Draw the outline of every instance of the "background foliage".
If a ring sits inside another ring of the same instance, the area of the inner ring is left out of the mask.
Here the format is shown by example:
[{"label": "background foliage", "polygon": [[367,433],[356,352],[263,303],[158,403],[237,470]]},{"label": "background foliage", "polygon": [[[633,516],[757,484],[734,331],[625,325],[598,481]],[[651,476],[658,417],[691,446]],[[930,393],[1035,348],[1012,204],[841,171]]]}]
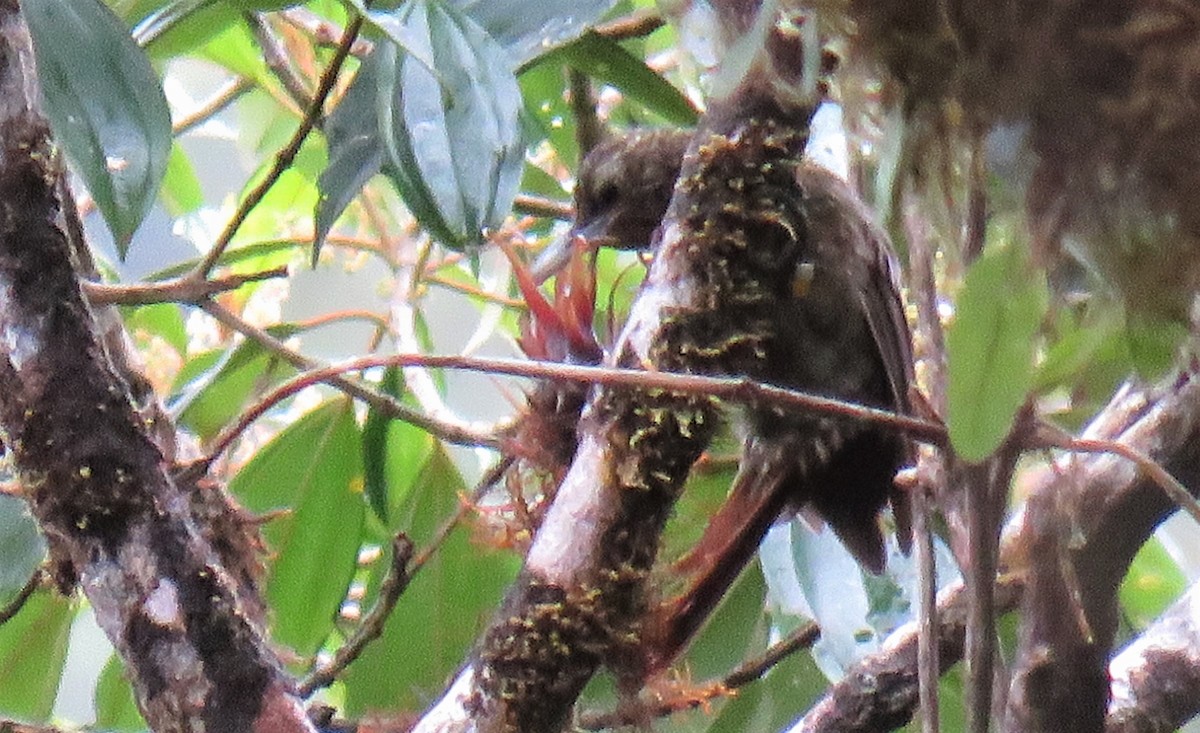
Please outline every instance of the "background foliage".
[{"label": "background foliage", "polygon": [[[523,303],[506,262],[486,241],[499,236],[530,252],[563,229],[559,221],[512,212],[517,194],[566,201],[579,153],[571,74],[588,79],[597,91],[602,114],[614,128],[692,124],[702,96],[698,69],[670,25],[623,41],[588,30],[597,23],[655,9],[649,0],[513,1],[429,0],[351,5],[367,17],[361,41],[337,78],[319,130],[279,159],[336,53],[349,8],[332,0],[109,0],[24,0],[54,131],[71,162],[102,269],[111,282],[161,281],[194,268],[237,210],[282,159],[286,169],[232,237],[216,266],[236,274],[289,266],[288,279],[249,284],[218,301],[295,350],[323,360],[376,352],[416,351],[514,355]],[[269,411],[216,467],[240,505],[266,515],[266,588],[273,636],[298,674],[342,643],[378,590],[390,536],[403,531],[422,549],[460,508],[495,451],[453,445],[406,423],[388,420],[331,389],[313,387]],[[1134,322],[1109,298],[1062,299],[1031,267],[1021,226],[1000,220],[984,255],[969,271],[951,261],[940,275],[957,308],[949,334],[948,423],[956,449],[966,458],[987,456],[1007,432],[1015,413],[1031,396],[1066,425],[1079,425],[1132,370],[1155,375],[1171,362],[1179,337],[1167,324]],[[799,522],[775,530],[763,554],[766,572],[747,572],[679,667],[679,683],[717,678],[811,616],[826,630],[814,654],[794,655],[736,697],[664,722],[663,730],[778,730],[807,708],[829,681],[911,615],[914,574],[908,561],[893,552],[888,578],[864,578],[828,533],[815,535]],[[454,672],[519,566],[521,537],[485,504],[456,527],[402,597],[382,636],[324,696],[347,716],[415,714]],[[297,371],[250,329],[242,335],[188,304],[127,306],[122,313],[146,360],[148,375],[191,442],[182,450],[201,452],[256,399]],[[88,629],[86,605],[40,591],[0,632],[0,715],[38,722],[56,720],[114,730],[142,730],[119,664]],[[492,378],[407,370],[368,375],[378,386],[422,412],[447,415],[485,436],[516,408],[524,384]],[[1183,590],[1187,577],[1166,546],[1155,541],[1137,559],[1121,594],[1128,632],[1143,627]],[[0,604],[14,597],[42,560],[43,546],[20,502],[0,495]],[[682,551],[723,496],[733,469],[731,443],[692,483],[665,539],[669,551]],[[599,259],[598,329],[620,322],[641,276],[636,257],[604,251]],[[862,162],[884,191],[896,162],[882,145]],[[945,729],[953,730],[962,705],[956,676],[944,680]],[[589,689],[584,705],[603,708],[616,700],[610,682],[600,678]]]}]

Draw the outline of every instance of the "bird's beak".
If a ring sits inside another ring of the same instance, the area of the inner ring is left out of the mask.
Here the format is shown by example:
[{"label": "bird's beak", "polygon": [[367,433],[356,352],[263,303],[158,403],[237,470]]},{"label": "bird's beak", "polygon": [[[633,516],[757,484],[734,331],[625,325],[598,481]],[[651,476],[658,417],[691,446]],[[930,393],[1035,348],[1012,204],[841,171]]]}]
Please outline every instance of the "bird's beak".
[{"label": "bird's beak", "polygon": [[572,251],[572,237],[570,231],[566,234],[555,238],[540,252],[532,264],[530,271],[535,283],[539,285],[561,270],[569,262]]},{"label": "bird's beak", "polygon": [[539,285],[561,270],[569,262],[576,241],[580,239],[592,245],[604,245],[609,238],[608,231],[614,217],[613,213],[608,212],[581,225],[576,224],[563,236],[555,238],[537,257],[532,264],[531,273],[535,281]]}]

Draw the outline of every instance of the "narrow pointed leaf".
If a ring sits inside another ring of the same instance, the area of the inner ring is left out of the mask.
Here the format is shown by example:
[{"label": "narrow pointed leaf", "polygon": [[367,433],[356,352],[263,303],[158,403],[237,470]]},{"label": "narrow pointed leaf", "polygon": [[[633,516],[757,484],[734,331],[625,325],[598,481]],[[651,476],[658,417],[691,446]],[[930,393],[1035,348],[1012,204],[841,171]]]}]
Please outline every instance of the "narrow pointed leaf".
[{"label": "narrow pointed leaf", "polygon": [[685,95],[659,74],[649,68],[643,60],[632,54],[615,41],[589,31],[573,42],[543,57],[538,63],[565,63],[603,83],[609,84],[674,124],[685,126],[695,125],[699,113]]},{"label": "narrow pointed leaf", "polygon": [[[516,193],[523,164],[523,144],[520,121],[521,98],[509,57],[479,26],[444,3],[433,0],[415,0],[401,9],[412,52],[381,59],[380,74],[379,118],[381,135],[392,167],[391,176],[418,220],[446,245],[457,248],[481,242],[484,229],[499,225],[509,210]],[[420,57],[431,57],[434,61],[433,71]]]},{"label": "narrow pointed leaf", "polygon": [[[363,430],[364,490],[369,504],[383,525],[388,525],[393,478],[402,478],[395,475],[397,471],[403,472],[408,480],[397,481],[397,491],[407,490],[427,459],[432,440],[425,431],[394,419],[372,407],[368,411]],[[404,391],[403,375],[399,368],[389,367],[385,372],[379,388],[385,393],[397,398],[401,397]]]},{"label": "narrow pointed leaf", "polygon": [[171,118],[159,81],[144,52],[135,43],[121,21],[99,0],[25,0],[22,5],[32,36],[46,110],[57,139],[76,166],[113,233],[122,258],[132,236],[152,206],[167,167],[171,148]]}]

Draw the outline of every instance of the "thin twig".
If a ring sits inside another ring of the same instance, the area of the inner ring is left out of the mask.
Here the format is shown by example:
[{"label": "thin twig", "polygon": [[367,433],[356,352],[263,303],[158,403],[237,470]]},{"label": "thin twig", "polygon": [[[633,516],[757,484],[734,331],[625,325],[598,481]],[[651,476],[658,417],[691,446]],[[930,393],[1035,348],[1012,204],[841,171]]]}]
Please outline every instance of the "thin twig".
[{"label": "thin twig", "polygon": [[[281,11],[277,14],[287,23],[311,36],[316,45],[323,47],[336,46],[343,34],[342,28],[308,9],[301,6]],[[356,39],[351,49],[351,54],[357,58],[365,57],[374,48],[374,44],[367,39]]]},{"label": "thin twig", "polygon": [[573,207],[569,204],[548,198],[526,194],[518,194],[514,201],[513,208],[517,213],[544,218],[550,218],[563,221],[568,221],[574,218]]},{"label": "thin twig", "polygon": [[[595,367],[536,361],[450,355],[397,354],[385,356],[367,356],[330,366],[314,368],[278,386],[243,413],[236,424],[222,432],[214,441],[212,450],[204,462],[211,463],[247,427],[278,403],[319,382],[339,386],[345,382],[343,374],[384,367],[413,367],[453,369],[540,379],[556,379],[609,386],[623,386],[649,390],[664,390],[686,394],[723,398],[738,402],[770,402],[776,405],[866,420],[906,432],[917,439],[939,444],[946,440],[945,428],[933,422],[853,403],[764,384],[747,378],[712,377],[603,367]],[[280,344],[290,361],[299,355]],[[202,306],[207,310],[214,308],[215,303]],[[420,419],[430,421],[428,417],[419,414]]]},{"label": "thin twig", "polygon": [[704,706],[716,698],[731,696],[736,690],[762,678],[771,669],[795,652],[810,648],[819,637],[819,627],[813,622],[799,627],[757,657],[742,662],[720,680],[696,686],[679,695],[656,701],[636,710],[624,708],[602,713],[585,713],[580,716],[579,727],[586,730],[598,730],[632,725],[646,718],[664,718],[670,715]]},{"label": "thin twig", "polygon": [[223,110],[244,94],[254,88],[253,80],[243,77],[238,77],[228,81],[221,89],[216,92],[210,100],[191,113],[178,119],[173,125],[172,134],[176,137],[187,132],[208,120]]},{"label": "thin twig", "polygon": [[[338,370],[329,372],[317,362],[289,348],[281,341],[262,329],[252,325],[214,301],[208,300],[198,306],[225,325],[260,344],[265,349],[301,370],[327,371],[326,378],[319,380],[365,402],[389,417],[412,424],[447,442],[463,445],[498,448],[501,442],[493,435],[456,423],[425,415],[406,406],[396,399],[342,376]],[[214,451],[195,465],[206,468],[221,451]],[[385,357],[373,357],[378,360]]]},{"label": "thin twig", "polygon": [[91,282],[82,283],[86,295],[93,306],[126,305],[141,305],[170,302],[179,303],[199,303],[219,293],[235,290],[249,283],[288,276],[288,269],[285,265],[270,270],[244,274],[233,274],[212,279],[198,280],[188,277],[175,278],[148,284],[114,285]]},{"label": "thin twig", "polygon": [[580,159],[584,157],[604,138],[604,126],[597,113],[597,103],[589,77],[575,68],[568,68],[569,105],[576,122],[575,135],[579,150]]},{"label": "thin twig", "polygon": [[788,635],[767,649],[760,657],[746,661],[740,664],[724,678],[724,685],[731,689],[735,689],[761,678],[773,667],[796,651],[810,648],[819,639],[820,631],[817,623],[808,623],[794,630]]},{"label": "thin twig", "polygon": [[913,533],[915,537],[915,553],[920,576],[920,594],[917,617],[918,629],[918,684],[922,733],[937,733],[940,729],[938,688],[940,675],[938,630],[939,626],[937,599],[935,552],[931,523],[932,509],[929,492],[930,488],[919,482],[913,487]]},{"label": "thin twig", "polygon": [[967,624],[965,637],[966,701],[967,730],[971,733],[989,733],[992,709],[992,674],[995,651],[995,622],[996,614],[993,586],[998,560],[992,541],[992,499],[995,468],[1001,462],[997,456],[983,463],[962,468],[962,490],[965,495],[971,565],[964,570],[968,591]]},{"label": "thin twig", "polygon": [[[966,697],[968,730],[972,733],[988,733],[991,725],[995,661],[997,650],[995,581],[999,565],[999,547],[1004,504],[1023,445],[1009,438],[984,463],[968,465],[959,460],[953,471],[959,478],[958,485],[965,494],[971,564],[966,570],[968,594],[968,620],[965,638],[965,657],[967,677]],[[1031,418],[1027,408],[1017,420],[1014,436]]]},{"label": "thin twig", "polygon": [[358,657],[369,643],[379,637],[398,600],[412,580],[413,572],[409,566],[414,549],[411,541],[402,533],[393,537],[391,563],[381,583],[376,601],[353,634],[334,654],[329,662],[312,670],[297,686],[297,694],[302,698],[307,698],[317,690],[331,684],[344,669]]},{"label": "thin twig", "polygon": [[969,170],[966,219],[962,257],[963,265],[968,266],[974,262],[982,252],[985,245],[988,204],[987,196],[988,172],[983,142],[984,134],[983,129],[977,128],[972,130],[969,148]]},{"label": "thin twig", "polygon": [[267,67],[278,80],[292,101],[301,108],[309,107],[312,101],[303,79],[298,76],[290,64],[288,51],[283,48],[280,38],[268,24],[260,12],[243,12],[243,17],[262,52]]},{"label": "thin twig", "polygon": [[333,659],[319,669],[315,669],[298,684],[298,695],[303,698],[309,697],[317,690],[330,685],[343,670],[359,656],[368,644],[380,636],[387,621],[404,591],[432,556],[440,549],[451,532],[459,524],[473,505],[482,499],[514,462],[513,458],[505,456],[482,476],[471,494],[471,501],[462,502],[454,514],[444,522],[424,549],[413,559],[414,548],[411,541],[402,533],[393,538],[393,551],[391,565],[381,584],[376,603],[364,618],[359,627],[347,642],[335,652]]},{"label": "thin twig", "polygon": [[380,330],[386,331],[388,327],[387,319],[378,313],[364,309],[350,309],[352,310],[336,311],[322,314],[296,323],[301,329],[306,330],[322,327],[327,325],[349,321],[365,321],[370,323]]},{"label": "thin twig", "polygon": [[46,577],[45,571],[39,568],[31,576],[19,592],[7,605],[0,609],[0,625],[4,624],[16,616],[44,581]]},{"label": "thin twig", "polygon": [[481,300],[499,305],[506,308],[522,310],[528,310],[528,304],[523,300],[488,292],[479,287],[457,281],[435,273],[428,273],[423,276],[422,280]]},{"label": "thin twig", "polygon": [[[945,476],[945,459],[941,452],[922,450],[918,458],[919,478],[915,483],[913,509],[916,560],[920,578],[920,597],[917,613],[919,634],[918,647],[918,672],[922,733],[938,733],[940,727],[939,678],[939,641],[935,633],[939,626],[936,601],[936,566],[930,517],[938,496],[946,493],[940,483]],[[916,303],[918,344],[923,347],[917,358],[923,363],[928,400],[935,414],[945,414],[946,398],[946,359],[944,333],[939,315],[935,268],[936,254],[928,225],[905,188],[893,196],[900,202],[900,215],[909,255],[910,290]],[[942,507],[948,515],[954,512],[948,507]]]},{"label": "thin twig", "polygon": [[250,213],[262,200],[280,177],[291,165],[303,144],[321,117],[324,104],[333,89],[340,71],[363,24],[363,17],[357,14],[347,27],[341,43],[321,78],[311,103],[291,139],[277,154],[273,166],[260,183],[249,192],[205,257],[190,276],[200,280],[206,279]]},{"label": "thin twig", "polygon": [[614,40],[624,40],[648,36],[666,24],[666,21],[661,14],[651,10],[641,10],[597,26],[593,29],[598,34]]},{"label": "thin twig", "polygon": [[329,367],[321,372],[338,373],[388,366],[412,366],[484,372],[537,379],[556,379],[608,386],[622,386],[651,391],[662,390],[694,395],[720,398],[741,403],[764,403],[868,421],[902,431],[919,440],[941,446],[947,439],[945,429],[940,423],[851,402],[771,385],[744,377],[719,377],[514,359],[476,357],[453,355],[397,354],[383,357],[363,357]]},{"label": "thin twig", "polygon": [[1133,462],[1155,485],[1159,486],[1170,499],[1191,516],[1194,521],[1200,524],[1200,501],[1189,492],[1187,488],[1162,466],[1147,455],[1132,446],[1114,440],[1076,438],[1066,433],[1059,428],[1043,422],[1038,427],[1038,438],[1045,446],[1083,453],[1113,454]]}]

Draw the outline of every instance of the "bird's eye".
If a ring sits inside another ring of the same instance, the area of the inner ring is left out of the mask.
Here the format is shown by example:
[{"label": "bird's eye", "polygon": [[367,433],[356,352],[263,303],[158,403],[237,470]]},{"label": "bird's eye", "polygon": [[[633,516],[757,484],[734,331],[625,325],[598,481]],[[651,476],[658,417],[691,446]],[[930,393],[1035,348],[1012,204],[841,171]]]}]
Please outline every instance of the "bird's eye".
[{"label": "bird's eye", "polygon": [[619,189],[617,184],[612,181],[605,181],[598,186],[595,192],[593,203],[594,210],[601,211],[607,210],[616,205],[619,197]]}]

